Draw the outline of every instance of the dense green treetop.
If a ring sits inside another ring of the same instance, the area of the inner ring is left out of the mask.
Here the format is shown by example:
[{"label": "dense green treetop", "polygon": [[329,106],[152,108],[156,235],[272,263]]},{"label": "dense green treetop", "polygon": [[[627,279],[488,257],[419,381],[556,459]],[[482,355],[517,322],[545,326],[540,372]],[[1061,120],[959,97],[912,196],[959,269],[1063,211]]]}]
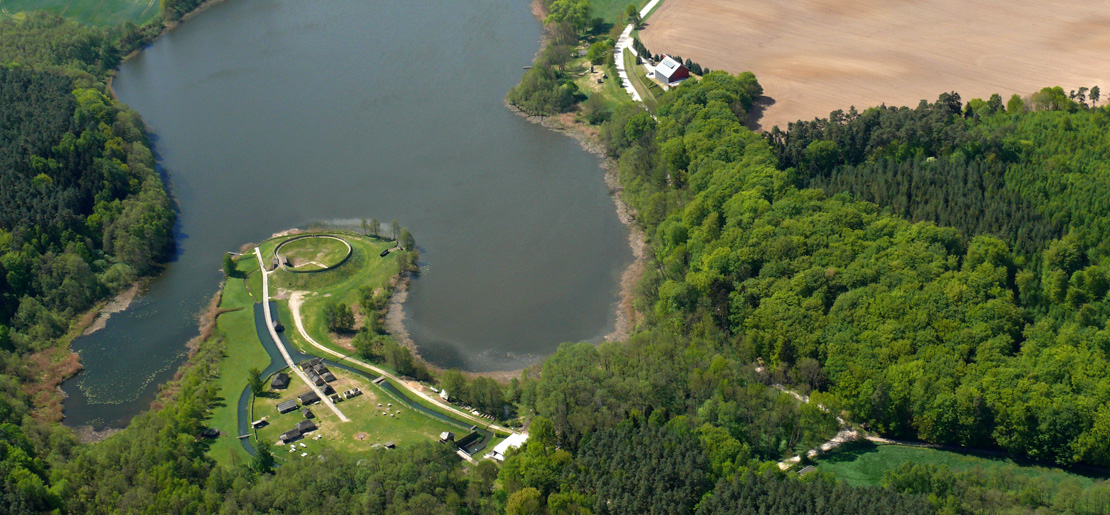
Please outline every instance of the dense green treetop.
[{"label": "dense green treetop", "polygon": [[[648,324],[683,336],[730,340],[741,363],[760,358],[788,376],[800,377],[801,362],[817,361],[839,405],[854,418],[887,435],[972,446],[999,446],[1014,453],[1059,462],[1110,463],[1104,432],[1110,424],[1106,316],[1107,271],[1101,260],[1099,229],[1108,211],[1099,208],[1102,163],[1073,142],[1098,139],[1107,116],[1102,110],[1032,111],[1023,114],[965,110],[953,94],[914,110],[885,108],[792,126],[790,132],[771,134],[770,143],[742,127],[733,95],[712,80],[677,88],[657,111],[657,120],[636,109],[616,113],[603,132],[620,163],[622,181],[652,239],[656,266],[641,286],[651,299]],[[800,188],[812,177],[854,167],[864,189],[870,174],[902,179],[884,169],[910,162],[932,167],[932,186],[920,189],[943,198],[954,196],[948,189],[985,183],[975,174],[994,174],[993,185],[969,200],[964,213],[990,210],[985,204],[1000,202],[1013,212],[1042,224],[1026,247],[1031,254],[1014,253],[1004,239],[1024,237],[1001,226],[970,234],[928,222],[910,223],[890,212],[913,212],[930,197],[892,194],[884,206],[854,200],[849,194]],[[1040,194],[1036,185],[1060,183],[1090,193],[1060,197]],[[925,157],[965,164],[974,156],[985,166],[934,167]],[[1060,125],[1056,143],[1043,129]],[[1074,162],[1065,174],[1053,162]],[[943,173],[961,175],[951,182]]]}]

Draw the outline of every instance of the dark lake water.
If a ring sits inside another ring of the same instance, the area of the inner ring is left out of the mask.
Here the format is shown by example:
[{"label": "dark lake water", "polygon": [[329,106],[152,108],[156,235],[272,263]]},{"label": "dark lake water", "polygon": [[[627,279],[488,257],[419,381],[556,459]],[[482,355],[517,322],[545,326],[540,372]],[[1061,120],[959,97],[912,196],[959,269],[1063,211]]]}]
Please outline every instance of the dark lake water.
[{"label": "dark lake water", "polygon": [[363,218],[396,219],[413,230],[423,254],[423,273],[412,285],[405,307],[407,328],[426,359],[438,365],[477,371],[515,369],[535,362],[564,341],[596,340],[612,329],[619,276],[632,256],[604,184],[598,158],[582,150],[572,139],[527,122],[504,108],[502,100],[538,47],[539,29],[526,0],[430,1],[340,0],[317,2],[282,0],[228,0],[177,28],[121,68],[114,87],[120,98],[141,114],[153,132],[156,152],[180,208],[179,256],[128,311],[113,316],[104,330],[74,342],[86,370],[65,384],[67,424],[119,427],[144,408],[185,359],[185,343],[197,333],[196,314],[217,289],[221,254],[290,227]]}]

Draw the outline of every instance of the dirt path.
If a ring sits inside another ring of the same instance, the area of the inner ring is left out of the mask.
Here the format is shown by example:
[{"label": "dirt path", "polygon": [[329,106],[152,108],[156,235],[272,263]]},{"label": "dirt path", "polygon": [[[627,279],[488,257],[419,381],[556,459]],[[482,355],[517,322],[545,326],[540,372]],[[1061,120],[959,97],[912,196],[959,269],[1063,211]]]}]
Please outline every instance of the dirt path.
[{"label": "dirt path", "polygon": [[882,104],[916,106],[922,98],[933,102],[941,92],[957,91],[964,100],[1000,93],[1006,101],[1013,93],[1026,96],[1046,86],[1060,86],[1066,91],[1097,85],[1110,86],[1110,3],[1085,0],[1022,0],[1000,1],[922,0],[901,3],[882,0],[667,0],[651,17],[650,23],[639,35],[650,52],[678,54],[711,69],[754,73],[773,103],[767,107],[758,125],[765,131],[776,125],[784,129],[790,121],[828,116],[830,112],[855,106],[860,110]]},{"label": "dirt path", "polygon": [[[838,415],[834,415],[841,429],[829,440],[806,452],[807,458],[814,458],[821,454],[828,452],[847,442],[855,441],[861,439],[862,433],[848,426],[847,422]],[[773,388],[790,395],[802,403],[810,403],[810,398],[795,391],[791,390],[780,384],[773,384]],[[782,470],[787,470],[801,461],[801,456],[794,456],[778,463],[778,467]],[[826,413],[830,413],[829,409],[818,403],[817,408]]]},{"label": "dirt path", "polygon": [[409,382],[403,380],[389,372],[376,366],[346,355],[322,345],[309,336],[303,325],[301,313],[305,292],[298,291],[291,294],[289,300],[289,305],[296,329],[306,341],[320,351],[336,358],[340,361],[347,361],[385,377],[406,390],[430,403],[463,419],[499,431],[513,433],[513,430],[490,422],[460,410],[451,405],[443,403],[440,399],[428,395]]},{"label": "dirt path", "polygon": [[[815,448],[806,452],[806,457],[813,458],[830,451],[845,443],[860,440],[866,440],[877,444],[924,448],[996,456],[1007,456],[1005,452],[999,450],[971,448],[942,444],[937,444],[915,441],[896,440],[873,435],[850,427],[848,423],[840,416],[835,417],[841,429],[834,437]],[[773,388],[792,396],[800,402],[805,403],[810,402],[810,398],[780,384],[773,384]],[[799,455],[779,462],[778,465],[781,470],[787,470],[802,460]],[[817,407],[824,412],[829,413],[828,409],[821,405]],[[757,368],[757,372],[761,372],[761,369]]]}]

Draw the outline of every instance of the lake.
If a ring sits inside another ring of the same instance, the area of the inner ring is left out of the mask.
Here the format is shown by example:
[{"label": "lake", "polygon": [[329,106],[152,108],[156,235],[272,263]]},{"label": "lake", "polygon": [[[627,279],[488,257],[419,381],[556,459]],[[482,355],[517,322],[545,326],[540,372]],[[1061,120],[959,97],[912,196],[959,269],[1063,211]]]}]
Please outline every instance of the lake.
[{"label": "lake", "polygon": [[159,388],[185,360],[185,343],[197,334],[197,314],[218,289],[222,254],[286,229],[320,223],[348,224],[375,217],[387,225],[393,218],[412,230],[422,254],[422,274],[412,282],[405,306],[406,327],[425,359],[436,365],[475,371],[512,370],[534,363],[565,341],[598,341],[613,328],[620,274],[632,259],[625,228],[619,222],[604,182],[599,158],[582,150],[575,140],[528,122],[505,108],[502,100],[537,50],[540,28],[525,0],[474,0],[466,2],[351,0],[312,2],[281,0],[232,0],[216,5],[166,35],[122,66],[113,85],[120,99],[139,112],[150,128],[156,154],[179,208],[178,255],[126,312],[114,315],[103,330],[73,342],[86,369],[66,384],[66,424],[118,428],[148,406]]}]

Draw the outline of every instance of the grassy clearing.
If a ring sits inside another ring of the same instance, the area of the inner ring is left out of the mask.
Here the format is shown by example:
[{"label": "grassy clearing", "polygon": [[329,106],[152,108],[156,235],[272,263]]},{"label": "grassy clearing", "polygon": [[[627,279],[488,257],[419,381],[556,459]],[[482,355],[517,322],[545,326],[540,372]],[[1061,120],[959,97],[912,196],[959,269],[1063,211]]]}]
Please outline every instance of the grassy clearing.
[{"label": "grassy clearing", "polygon": [[[495,435],[502,435],[507,436],[507,433],[500,433],[489,426],[496,422],[486,420],[480,421],[474,421],[463,418],[455,413],[444,409],[438,405],[427,401],[419,396],[406,392],[406,396],[413,402],[423,407],[452,418],[469,426],[474,425],[478,427],[489,431]],[[393,381],[387,379],[386,381],[392,384],[401,391],[406,391],[402,386]],[[455,407],[461,411],[466,412],[464,408],[456,405]],[[492,449],[492,447],[487,448]]]},{"label": "grassy clearing", "polygon": [[347,256],[347,246],[340,241],[330,238],[307,238],[290,242],[282,247],[279,254],[289,262],[292,267],[298,270],[314,270],[328,268],[338,265]]},{"label": "grassy clearing", "polygon": [[[285,324],[287,324],[285,336],[296,349],[303,354],[321,355],[320,351],[311,345],[301,336],[300,332],[296,330],[287,300],[276,300],[278,317]],[[345,354],[349,352],[339,347],[332,345],[330,341],[319,342],[329,348],[336,350]],[[329,360],[334,357],[328,356]]]},{"label": "grassy clearing", "polygon": [[637,9],[641,9],[647,4],[648,0],[592,0],[591,5],[593,16],[603,18],[606,22],[621,25],[627,24],[627,18],[625,12],[626,7],[631,3],[636,5]]},{"label": "grassy clearing", "polygon": [[[399,271],[398,253],[392,253],[380,258],[381,251],[393,246],[393,242],[352,237],[347,239],[352,247],[352,256],[342,265],[335,269],[316,274],[293,274],[281,271],[276,272],[277,284],[292,291],[308,291],[301,309],[306,332],[316,341],[345,354],[351,351],[334,344],[327,328],[323,311],[326,304],[330,302],[343,303],[358,310],[358,290],[366,285],[373,289],[386,288],[391,280]],[[311,276],[306,279],[300,276]]]},{"label": "grassy clearing", "polygon": [[35,10],[49,10],[90,25],[105,26],[113,26],[127,21],[142,24],[152,20],[159,10],[159,3],[155,0],[3,0],[0,4],[5,15],[15,15],[21,12]]},{"label": "grassy clearing", "polygon": [[245,254],[243,258],[251,260],[254,264],[253,271],[249,273],[247,280],[247,285],[253,301],[257,303],[262,301],[262,273],[257,264],[257,260],[253,254]]},{"label": "grassy clearing", "polygon": [[[325,355],[311,345],[293,328],[289,328],[285,333],[291,344],[304,354]],[[453,418],[458,418],[457,415],[435,404],[426,401],[415,395],[408,395],[410,400],[424,407]],[[353,355],[352,350],[341,347],[329,339],[316,340],[325,347],[336,351],[346,356]],[[277,301],[279,317],[283,320],[292,320],[287,301]],[[377,372],[350,361],[341,361],[347,366],[361,370],[372,376],[377,376]],[[374,365],[391,373],[398,376],[397,372],[384,363],[374,363]],[[402,391],[406,391],[403,386],[393,381],[386,380]],[[329,359],[339,361],[333,356],[325,356]],[[381,395],[390,396],[381,391]]]},{"label": "grassy clearing", "polygon": [[[298,459],[303,451],[312,456],[324,448],[355,455],[372,452],[371,445],[393,441],[398,447],[436,440],[442,431],[453,431],[458,433],[458,429],[418,413],[400,404],[356,374],[333,368],[332,372],[339,378],[332,385],[339,393],[358,386],[365,394],[340,402],[337,406],[351,421],[342,423],[332,411],[321,403],[309,407],[315,415],[314,421],[320,429],[297,442],[296,452],[289,452],[289,447],[279,443],[279,436],[304,418],[299,410],[280,415],[273,406],[308,390],[308,386],[293,374],[289,389],[279,392],[279,397],[255,399],[254,417],[268,416],[269,425],[256,431],[258,445],[274,445],[273,450],[278,459]],[[319,434],[322,438],[313,440]]]},{"label": "grassy clearing", "polygon": [[[285,334],[291,344],[304,354],[325,355],[306,341],[295,329],[290,327]],[[406,393],[409,399],[419,405],[444,415],[469,423],[470,422],[436,404],[428,402],[418,396]],[[329,338],[316,341],[325,347],[336,351],[346,356],[353,355],[353,350],[338,346]],[[277,302],[279,316],[283,321],[292,320],[287,301],[282,300]],[[360,370],[372,376],[378,376],[377,372],[350,361],[341,362],[347,366]],[[395,375],[399,374],[387,365],[383,363],[374,363],[374,365]],[[403,391],[407,390],[401,385],[387,379],[396,389]],[[324,356],[334,361],[340,361],[333,356]],[[485,424],[477,424],[486,428],[491,422],[487,421]],[[383,392],[379,392],[383,395],[390,396]]]},{"label": "grassy clearing", "polygon": [[[271,277],[272,287],[278,290],[293,291],[310,291],[320,296],[331,295],[335,300],[351,305],[357,303],[357,289],[364,284],[383,285],[398,271],[398,253],[391,253],[384,257],[378,257],[382,250],[395,246],[393,241],[370,239],[352,234],[336,232],[352,246],[352,255],[342,265],[322,273],[306,274],[293,273],[279,269]],[[266,241],[260,247],[265,261],[269,263],[276,245],[289,237]],[[316,242],[335,241],[326,239],[310,239],[301,241]]]},{"label": "grassy clearing", "polygon": [[625,69],[631,83],[643,100],[644,105],[652,111],[656,109],[657,103],[655,90],[662,94],[661,88],[647,80],[644,74],[643,67],[636,64],[636,58],[631,50],[625,49],[623,55]]},{"label": "grassy clearing", "polygon": [[604,65],[595,66],[595,70],[599,71],[603,74],[608,74],[608,78],[604,78],[602,84],[597,84],[596,79],[602,76],[596,73],[592,75],[589,72],[591,64],[585,57],[578,57],[567,64],[567,69],[570,74],[575,77],[575,82],[579,89],[591,96],[600,95],[606,110],[613,110],[621,105],[632,101],[631,97],[622,87],[618,76],[610,73],[608,67]]},{"label": "grassy clearing", "polygon": [[1060,469],[1035,466],[1023,466],[1008,458],[979,456],[934,449],[893,445],[877,445],[870,442],[859,442],[844,446],[839,450],[818,460],[818,469],[830,473],[852,485],[881,485],[884,472],[894,469],[906,462],[918,464],[943,465],[956,472],[974,469],[1008,468],[1016,475],[1046,479],[1054,483],[1059,483],[1066,480],[1077,481],[1084,487],[1094,482],[1091,478]]},{"label": "grassy clearing", "polygon": [[[220,375],[215,381],[220,400],[212,411],[208,424],[220,430],[222,436],[216,439],[208,451],[217,462],[226,465],[234,465],[248,461],[249,456],[236,439],[238,435],[238,402],[246,381],[249,369],[253,367],[263,369],[269,364],[270,359],[258,339],[254,323],[253,305],[255,301],[245,286],[250,279],[230,278],[225,285],[219,308],[237,310],[224,313],[217,318],[216,333],[213,337],[223,338],[226,346],[225,356],[219,364]],[[237,261],[237,270],[246,277],[259,277],[257,261],[252,254],[246,254]]]}]

